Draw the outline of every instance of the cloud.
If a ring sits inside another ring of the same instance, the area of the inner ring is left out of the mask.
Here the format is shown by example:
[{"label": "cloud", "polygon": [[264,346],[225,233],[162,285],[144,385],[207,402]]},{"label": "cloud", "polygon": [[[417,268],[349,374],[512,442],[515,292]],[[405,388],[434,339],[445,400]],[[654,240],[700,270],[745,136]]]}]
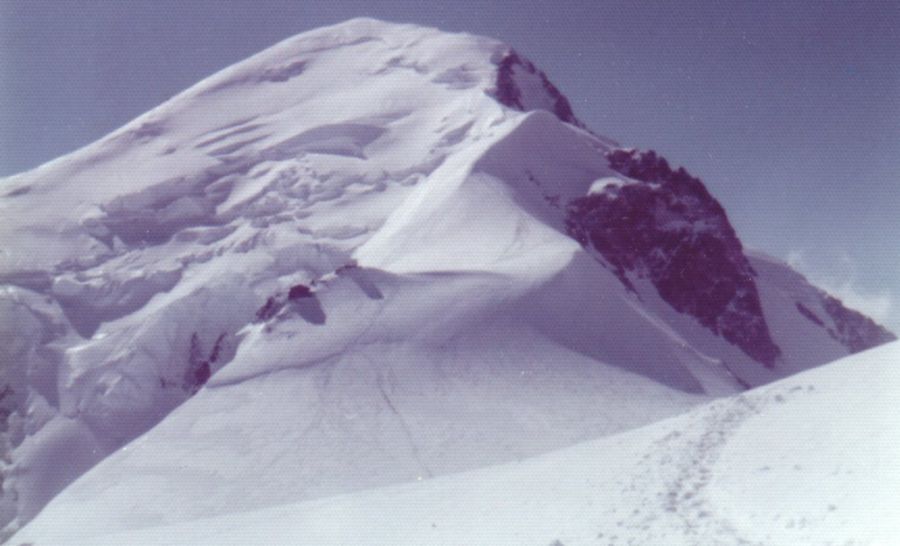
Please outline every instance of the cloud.
[{"label": "cloud", "polygon": [[857,264],[847,252],[839,252],[836,260],[818,260],[819,263],[827,262],[827,267],[816,267],[811,264],[806,252],[799,250],[792,250],[787,253],[786,260],[789,266],[806,276],[812,283],[840,300],[848,307],[861,312],[881,324],[894,323],[900,324],[900,318],[894,316],[895,307],[893,295],[887,291],[874,292],[859,285],[857,273]]},{"label": "cloud", "polygon": [[796,271],[806,274],[807,264],[805,254],[802,250],[791,250],[787,252],[786,260],[787,264]]}]

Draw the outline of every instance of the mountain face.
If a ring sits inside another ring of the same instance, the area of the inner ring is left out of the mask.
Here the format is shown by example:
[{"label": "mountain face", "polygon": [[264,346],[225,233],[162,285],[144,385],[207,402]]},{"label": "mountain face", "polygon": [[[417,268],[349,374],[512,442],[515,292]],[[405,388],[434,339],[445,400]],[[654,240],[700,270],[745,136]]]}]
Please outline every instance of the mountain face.
[{"label": "mountain face", "polygon": [[[260,508],[511,461],[647,424],[717,397],[761,385],[893,339],[892,334],[818,289],[779,261],[744,250],[723,209],[699,180],[654,154],[626,149],[583,128],[567,100],[539,69],[502,43],[479,37],[361,19],[298,35],[208,78],[94,144],[29,172],[0,181],[0,366],[0,423],[3,457],[0,515],[8,536],[43,511],[34,525],[82,535]],[[166,489],[166,498],[137,498],[147,488]],[[74,505],[85,511],[78,521],[61,516]]]},{"label": "mountain face", "polygon": [[533,63],[523,58],[516,52],[510,49],[503,52],[499,60],[493,61],[497,64],[496,84],[492,94],[503,105],[522,111],[542,109],[552,113],[562,121],[586,130],[585,125],[576,118],[568,100]]},{"label": "mountain face", "polygon": [[599,191],[569,202],[567,222],[570,234],[586,246],[593,248],[613,267],[616,274],[627,288],[634,290],[629,274],[649,278],[660,296],[678,312],[691,315],[702,325],[725,339],[768,368],[773,368],[780,351],[769,333],[754,280],[756,274],[742,250],[742,246],[720,205],[698,179],[692,177],[682,168],[672,171],[665,159],[657,157],[653,151],[636,155],[634,151],[614,150],[607,155],[612,168],[635,182],[622,184],[609,183]]}]

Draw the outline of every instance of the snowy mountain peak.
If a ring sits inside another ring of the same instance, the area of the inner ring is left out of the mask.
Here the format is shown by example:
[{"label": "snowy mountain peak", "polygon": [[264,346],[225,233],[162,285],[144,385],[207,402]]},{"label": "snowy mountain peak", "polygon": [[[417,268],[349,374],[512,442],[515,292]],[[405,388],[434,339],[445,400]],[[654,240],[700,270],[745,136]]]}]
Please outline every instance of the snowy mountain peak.
[{"label": "snowy mountain peak", "polygon": [[[106,505],[84,529],[179,520],[308,499],[512,460],[649,423],[709,399],[779,379],[890,338],[888,333],[835,303],[783,264],[745,254],[721,207],[698,180],[586,131],[563,95],[534,65],[497,40],[364,18],[297,35],[209,77],[92,145],[26,173],[0,181],[0,339],[15,340],[0,347],[0,432],[3,454],[0,518],[11,534],[50,503],[95,502]],[[168,501],[141,502],[103,481],[152,480],[154,464],[167,467]]]}]

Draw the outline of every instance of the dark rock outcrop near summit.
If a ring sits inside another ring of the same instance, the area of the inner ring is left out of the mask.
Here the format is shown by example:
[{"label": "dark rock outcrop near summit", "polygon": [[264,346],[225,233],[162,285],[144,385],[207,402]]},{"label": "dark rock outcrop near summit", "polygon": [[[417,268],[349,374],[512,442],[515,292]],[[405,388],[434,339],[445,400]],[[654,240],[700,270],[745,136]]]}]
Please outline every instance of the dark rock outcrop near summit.
[{"label": "dark rock outcrop near summit", "polygon": [[[549,80],[543,72],[536,68],[534,64],[522,57],[514,50],[508,50],[497,62],[497,76],[496,87],[492,94],[501,104],[520,111],[528,111],[538,109],[544,109],[551,112],[562,121],[582,128],[586,126],[577,119],[568,100]],[[528,84],[534,86],[538,92],[528,94],[529,89],[523,87]]]},{"label": "dark rock outcrop near summit", "polygon": [[651,151],[641,153],[619,149],[608,153],[609,166],[629,179],[621,184],[612,184],[568,204],[567,226],[570,234],[586,247],[595,249],[629,289],[635,290],[629,277],[650,279],[663,300],[679,312],[693,316],[700,324],[724,338],[767,367],[772,368],[781,352],[771,336],[764,317],[754,278],[756,274],[743,252],[743,248],[722,207],[709,193],[700,180],[690,175],[682,168],[673,171],[664,158]]}]

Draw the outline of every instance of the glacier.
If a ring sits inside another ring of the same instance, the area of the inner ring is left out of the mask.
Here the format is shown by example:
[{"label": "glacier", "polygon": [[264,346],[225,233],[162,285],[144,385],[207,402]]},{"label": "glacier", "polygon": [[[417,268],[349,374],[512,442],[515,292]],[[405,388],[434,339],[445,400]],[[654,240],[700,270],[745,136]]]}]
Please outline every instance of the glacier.
[{"label": "glacier", "polygon": [[[5,537],[28,544],[99,543],[103,536],[177,543],[168,530],[210,521],[210,533],[235,513],[257,518],[313,502],[325,519],[345,501],[396,489],[429,496],[460,472],[531,465],[606,442],[623,456],[641,453],[649,431],[735,406],[796,374],[895,339],[892,334],[814,286],[777,259],[744,249],[720,205],[697,179],[651,154],[627,149],[587,128],[544,73],[505,44],[485,38],[361,18],[295,36],[200,82],[97,142],[26,173],[0,180],[0,412],[3,458],[0,515]],[[673,513],[703,520],[677,502]]]}]

